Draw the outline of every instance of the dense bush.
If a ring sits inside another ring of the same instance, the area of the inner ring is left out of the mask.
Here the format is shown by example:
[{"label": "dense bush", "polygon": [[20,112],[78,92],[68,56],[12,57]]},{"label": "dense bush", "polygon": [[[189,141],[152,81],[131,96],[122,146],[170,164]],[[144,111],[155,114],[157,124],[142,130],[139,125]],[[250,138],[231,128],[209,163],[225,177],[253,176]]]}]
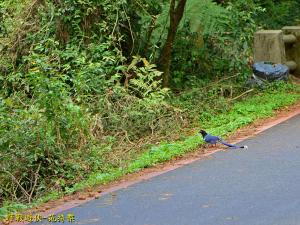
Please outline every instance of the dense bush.
[{"label": "dense bush", "polygon": [[[1,31],[8,30],[9,34],[3,32],[1,58],[4,73],[1,74],[0,147],[0,199],[6,199],[30,202],[34,197],[50,189],[63,189],[86,177],[88,172],[106,169],[109,162],[108,153],[125,136],[125,144],[156,132],[162,132],[171,121],[164,118],[174,118],[174,109],[163,100],[169,91],[160,88],[159,73],[146,59],[137,57],[132,64],[126,65],[128,50],[123,50],[122,46],[130,37],[126,37],[127,33],[122,30],[131,27],[128,15],[134,12],[131,4],[124,1],[94,3],[90,1],[35,1],[30,4],[13,5],[13,1],[1,2],[3,20],[1,24]],[[12,8],[26,10],[32,15],[21,18],[13,12]],[[10,21],[18,19],[23,20],[16,28],[11,27]],[[13,42],[16,48],[10,48]],[[28,24],[33,24],[29,29]]]},{"label": "dense bush", "polygon": [[[255,20],[256,16],[264,10],[255,4],[250,4],[243,2],[228,3],[226,8],[208,1],[204,5],[199,7],[197,1],[190,1],[187,13],[195,16],[186,17],[185,24],[179,33],[174,49],[173,65],[174,75],[173,83],[177,86],[195,86],[195,83],[199,83],[199,80],[216,78],[217,77],[221,78],[230,75],[237,75],[237,80],[243,80],[249,76],[250,71],[248,68],[249,61],[252,54],[252,47],[253,35],[258,26]],[[177,63],[183,61],[184,59],[184,63]]]},{"label": "dense bush", "polygon": [[274,1],[269,0],[265,1],[253,1],[260,5],[264,8],[266,9],[264,13],[259,14],[255,21],[259,22],[262,26],[263,28],[268,29],[280,29],[284,26],[288,26],[299,25],[300,23],[300,2],[298,1],[291,0],[285,1],[287,0],[282,0]]}]

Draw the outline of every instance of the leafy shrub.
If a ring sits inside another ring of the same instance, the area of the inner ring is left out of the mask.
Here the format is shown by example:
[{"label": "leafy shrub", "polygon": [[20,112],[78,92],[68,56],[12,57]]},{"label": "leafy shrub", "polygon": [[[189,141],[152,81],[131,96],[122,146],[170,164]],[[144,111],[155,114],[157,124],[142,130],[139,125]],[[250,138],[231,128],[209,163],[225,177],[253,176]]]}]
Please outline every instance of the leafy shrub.
[{"label": "leafy shrub", "polygon": [[300,3],[299,1],[291,0],[286,1],[284,0],[274,1],[268,0],[266,1],[253,1],[255,2],[261,6],[266,9],[265,12],[259,14],[256,18],[257,23],[261,24],[262,27],[266,29],[280,29],[284,26],[290,26],[299,25],[300,19]]},{"label": "leafy shrub", "polygon": [[[21,22],[15,29],[8,22],[15,20],[17,15],[13,14],[5,15],[4,27],[8,26],[9,36],[0,39],[4,47],[0,55],[7,72],[0,74],[1,81],[0,132],[0,199],[24,202],[30,202],[35,198],[52,189],[63,191],[72,188],[73,184],[83,179],[92,171],[105,171],[120,164],[111,163],[110,158],[116,146],[128,143],[148,134],[152,135],[157,132],[164,132],[166,123],[172,123],[174,109],[164,101],[169,90],[161,89],[159,80],[160,72],[144,58],[139,60],[137,65],[128,66],[121,47],[127,38],[120,33],[123,23],[130,27],[127,13],[137,13],[126,11],[126,1],[104,1],[96,3],[86,0],[82,1],[47,1],[43,2],[35,1],[31,17],[20,17]],[[16,49],[10,49],[18,29],[22,30],[21,39],[15,42]],[[1,3],[6,11],[12,8],[11,2]],[[29,22],[35,25],[31,30],[27,26]],[[26,8],[27,4],[19,6],[18,10]],[[96,22],[95,18],[102,18],[101,22]]]}]

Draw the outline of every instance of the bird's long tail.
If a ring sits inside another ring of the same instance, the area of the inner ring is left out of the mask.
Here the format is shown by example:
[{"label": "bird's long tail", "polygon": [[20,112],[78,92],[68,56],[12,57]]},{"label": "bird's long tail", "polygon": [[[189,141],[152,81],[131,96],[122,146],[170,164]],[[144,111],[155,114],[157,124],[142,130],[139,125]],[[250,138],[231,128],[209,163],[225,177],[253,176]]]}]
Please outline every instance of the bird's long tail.
[{"label": "bird's long tail", "polygon": [[245,145],[246,146],[238,146],[227,143],[222,140],[220,140],[220,144],[221,142],[222,144],[231,148],[243,148],[247,149],[249,148]]}]

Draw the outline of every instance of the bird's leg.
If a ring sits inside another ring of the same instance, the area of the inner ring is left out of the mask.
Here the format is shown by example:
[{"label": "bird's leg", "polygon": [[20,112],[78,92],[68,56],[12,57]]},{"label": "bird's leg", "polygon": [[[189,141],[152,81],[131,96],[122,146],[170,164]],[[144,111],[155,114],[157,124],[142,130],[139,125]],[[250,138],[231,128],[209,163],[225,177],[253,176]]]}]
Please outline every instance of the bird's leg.
[{"label": "bird's leg", "polygon": [[212,144],[208,143],[207,145],[206,143],[206,148],[210,149],[214,146]]}]

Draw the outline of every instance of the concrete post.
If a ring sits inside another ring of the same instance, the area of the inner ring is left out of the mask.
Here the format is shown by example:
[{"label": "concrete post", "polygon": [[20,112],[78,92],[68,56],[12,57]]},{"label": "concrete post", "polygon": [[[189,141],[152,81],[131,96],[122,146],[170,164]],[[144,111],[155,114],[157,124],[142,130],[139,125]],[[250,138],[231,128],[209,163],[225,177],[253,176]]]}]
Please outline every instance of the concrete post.
[{"label": "concrete post", "polygon": [[296,66],[294,66],[294,71],[293,69],[292,74],[298,77],[300,77],[300,26],[287,26],[282,28],[284,34],[290,36],[292,35],[297,39],[293,42],[288,42],[285,44],[286,56],[286,60],[291,62],[294,61]]},{"label": "concrete post", "polygon": [[256,32],[254,35],[254,62],[263,61],[268,61],[274,63],[278,63],[285,64],[286,60],[285,50],[283,38],[283,32],[280,30],[263,30]]}]

